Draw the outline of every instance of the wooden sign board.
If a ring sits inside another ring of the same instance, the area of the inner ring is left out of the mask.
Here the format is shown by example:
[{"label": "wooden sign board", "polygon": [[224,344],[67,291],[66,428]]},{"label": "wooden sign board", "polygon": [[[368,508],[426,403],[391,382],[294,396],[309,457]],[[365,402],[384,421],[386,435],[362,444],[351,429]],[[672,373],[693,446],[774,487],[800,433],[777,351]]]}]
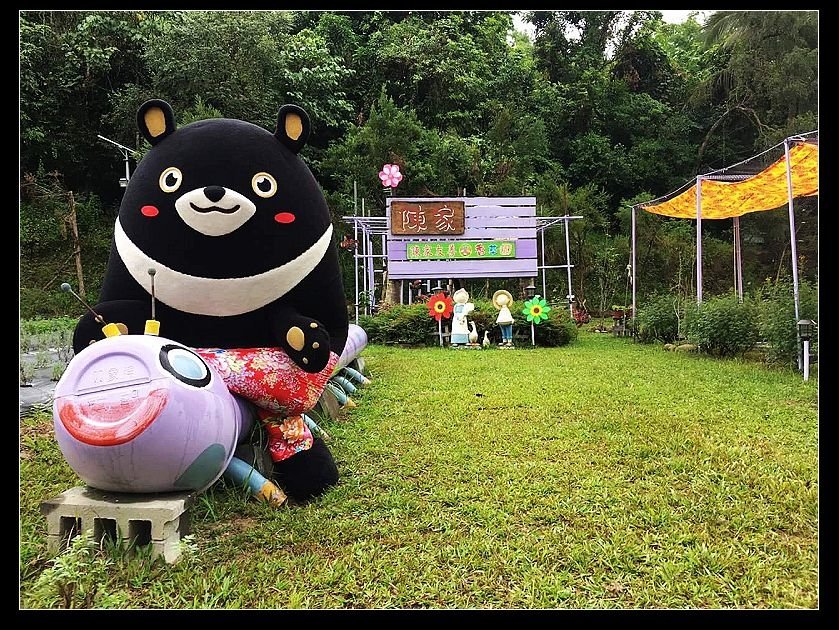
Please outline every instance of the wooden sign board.
[{"label": "wooden sign board", "polygon": [[406,252],[408,260],[479,259],[516,258],[516,241],[463,241],[411,241],[407,243]]},{"label": "wooden sign board", "polygon": [[396,235],[460,235],[464,233],[465,227],[465,205],[463,201],[410,202],[394,201],[390,206],[391,234]]}]

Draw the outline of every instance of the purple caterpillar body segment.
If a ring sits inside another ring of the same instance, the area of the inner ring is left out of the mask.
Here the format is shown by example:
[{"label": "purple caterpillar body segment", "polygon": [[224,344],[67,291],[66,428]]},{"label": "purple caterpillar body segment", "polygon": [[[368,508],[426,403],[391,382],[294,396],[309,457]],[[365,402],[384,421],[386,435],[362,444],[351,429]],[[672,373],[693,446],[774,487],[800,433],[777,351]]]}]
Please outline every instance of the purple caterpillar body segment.
[{"label": "purple caterpillar body segment", "polygon": [[220,477],[230,463],[240,435],[244,435],[253,421],[249,405],[229,392],[221,377],[190,349],[166,338],[149,335],[121,335],[104,339],[87,347],[74,357],[56,387],[53,411],[56,438],[67,463],[90,486],[109,491],[134,493],[205,490]]}]

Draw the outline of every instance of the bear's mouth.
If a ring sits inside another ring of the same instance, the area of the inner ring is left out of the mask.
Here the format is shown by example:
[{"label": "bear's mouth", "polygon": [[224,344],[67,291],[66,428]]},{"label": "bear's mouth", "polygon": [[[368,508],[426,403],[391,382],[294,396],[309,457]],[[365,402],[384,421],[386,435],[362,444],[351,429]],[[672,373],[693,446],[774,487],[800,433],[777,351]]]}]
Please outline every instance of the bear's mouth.
[{"label": "bear's mouth", "polygon": [[201,213],[218,212],[225,214],[232,214],[240,209],[240,205],[238,204],[231,208],[225,208],[215,205],[204,208],[195,205],[194,203],[190,202],[190,207],[197,212]]},{"label": "bear's mouth", "polygon": [[238,315],[256,310],[278,299],[296,287],[321,261],[332,243],[333,226],[329,223],[326,229],[311,246],[291,260],[261,273],[244,277],[211,278],[191,275],[177,270],[143,252],[126,234],[117,218],[114,231],[114,240],[117,253],[131,276],[151,295],[151,284],[148,268],[155,268],[155,294],[157,299],[177,310],[189,313],[219,317]]}]

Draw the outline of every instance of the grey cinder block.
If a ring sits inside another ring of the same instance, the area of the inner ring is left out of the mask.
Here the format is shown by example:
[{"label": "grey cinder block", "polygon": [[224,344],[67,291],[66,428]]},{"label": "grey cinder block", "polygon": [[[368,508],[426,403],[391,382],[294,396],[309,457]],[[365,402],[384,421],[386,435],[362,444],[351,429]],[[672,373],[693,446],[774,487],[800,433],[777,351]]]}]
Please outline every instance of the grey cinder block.
[{"label": "grey cinder block", "polygon": [[180,555],[180,539],[189,532],[189,510],[196,493],[190,492],[151,494],[134,494],[107,492],[88,487],[79,486],[70,489],[51,499],[43,501],[40,507],[47,521],[47,542],[49,550],[57,552],[65,547],[70,539],[84,531],[91,530],[96,540],[106,535],[127,545],[133,540],[137,546],[151,545],[153,558],[161,554],[167,563],[174,563]]}]

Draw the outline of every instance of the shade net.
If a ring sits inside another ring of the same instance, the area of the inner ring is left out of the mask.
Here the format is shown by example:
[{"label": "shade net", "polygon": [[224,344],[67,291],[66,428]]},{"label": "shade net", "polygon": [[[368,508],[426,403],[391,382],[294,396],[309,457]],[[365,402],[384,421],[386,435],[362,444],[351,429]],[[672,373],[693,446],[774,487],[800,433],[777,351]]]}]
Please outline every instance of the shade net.
[{"label": "shade net", "polygon": [[[755,157],[730,167],[704,175],[700,191],[701,219],[722,219],[736,217],[749,213],[775,209],[788,203],[788,190],[786,158],[781,144]],[[792,145],[789,151],[793,197],[818,195],[818,132],[812,132],[817,135],[806,135]],[[697,187],[695,182],[691,187],[638,206],[649,212],[675,218],[697,218]],[[780,157],[765,165],[777,153],[780,146]]]}]

